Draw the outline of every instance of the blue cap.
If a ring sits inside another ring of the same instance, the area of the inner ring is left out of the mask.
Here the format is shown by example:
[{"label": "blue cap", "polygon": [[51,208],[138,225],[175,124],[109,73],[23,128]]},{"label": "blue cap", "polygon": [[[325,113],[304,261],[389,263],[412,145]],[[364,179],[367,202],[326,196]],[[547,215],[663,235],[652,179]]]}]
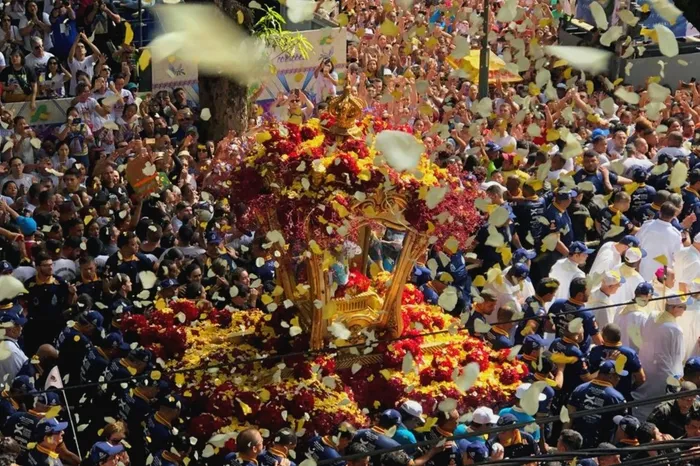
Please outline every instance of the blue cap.
[{"label": "blue cap", "polygon": [[616,370],[615,366],[615,362],[611,360],[606,360],[600,365],[599,370],[599,374],[616,374],[622,376],[627,376],[629,371],[623,370],[619,373]]},{"label": "blue cap", "polygon": [[90,324],[100,330],[102,329],[103,325],[104,318],[100,312],[96,311],[89,311],[78,316],[78,320],[81,324],[86,325]]},{"label": "blue cap", "polygon": [[578,241],[576,241],[571,243],[568,249],[569,249],[569,253],[570,255],[575,254],[590,254],[594,253],[594,250],[588,248],[585,244],[585,243]]},{"label": "blue cap", "polygon": [[524,262],[527,260],[531,260],[538,256],[536,252],[532,250],[528,250],[524,248],[519,248],[512,254],[512,262],[515,263]]},{"label": "blue cap", "polygon": [[546,345],[544,339],[540,335],[536,334],[532,334],[525,337],[523,341],[523,344],[521,349],[521,353],[526,354],[540,349]]},{"label": "blue cap", "polygon": [[13,310],[0,313],[0,324],[13,323],[14,325],[23,326],[27,323],[27,318],[21,314]]},{"label": "blue cap", "polygon": [[511,413],[507,413],[505,414],[500,416],[497,422],[497,426],[504,426],[513,425],[518,423],[518,419],[512,414]]},{"label": "blue cap", "polygon": [[574,190],[564,187],[558,189],[555,193],[555,199],[558,200],[563,200],[572,199],[578,196],[578,191]]},{"label": "blue cap", "polygon": [[419,286],[423,285],[428,282],[432,279],[431,272],[429,268],[425,266],[416,264],[413,269],[412,273],[413,275],[413,281]]},{"label": "blue cap", "polygon": [[610,133],[610,131],[599,128],[596,129],[591,132],[591,139],[593,139],[600,136],[607,137]]},{"label": "blue cap", "polygon": [[153,359],[153,353],[149,350],[142,348],[138,348],[133,350],[129,353],[129,357],[145,363],[150,364]]},{"label": "blue cap", "polygon": [[27,394],[35,394],[36,391],[34,385],[33,380],[29,376],[25,375],[21,375],[15,377],[12,382],[11,386],[11,390],[16,391],[20,391]]},{"label": "blue cap", "polygon": [[173,394],[169,394],[160,398],[159,405],[173,409],[182,409],[183,405],[183,399],[179,395]]},{"label": "blue cap", "polygon": [[635,439],[638,431],[641,426],[640,421],[635,417],[631,415],[617,415],[613,417],[613,422],[620,427],[621,430],[627,435]]},{"label": "blue cap", "polygon": [[205,238],[208,244],[217,244],[215,245],[221,244],[222,240],[221,236],[216,233],[215,231],[211,230],[205,236]]},{"label": "blue cap", "polygon": [[36,221],[32,218],[19,216],[15,220],[20,230],[23,235],[31,235],[35,233],[37,229]]},{"label": "blue cap", "polygon": [[400,424],[402,420],[401,414],[395,409],[386,409],[381,415],[379,420],[379,424],[384,427],[389,427]]},{"label": "blue cap", "polygon": [[692,357],[687,360],[684,366],[684,375],[688,372],[700,372],[700,357]]},{"label": "blue cap", "polygon": [[641,282],[643,283],[638,284],[636,288],[635,289],[635,296],[637,296],[648,295],[653,294],[654,290],[652,285],[648,282]]},{"label": "blue cap", "polygon": [[465,454],[475,463],[486,462],[489,458],[489,453],[488,448],[485,443],[479,442],[477,441],[473,442],[469,442],[465,440],[461,440],[458,444],[460,450]]},{"label": "blue cap", "polygon": [[640,243],[638,238],[632,235],[626,235],[618,242],[620,243],[627,246],[634,247],[639,247]]},{"label": "blue cap", "polygon": [[638,182],[642,182],[646,181],[649,175],[649,173],[645,168],[638,166],[637,166],[632,169],[632,177],[633,181]]},{"label": "blue cap", "polygon": [[485,148],[487,152],[490,151],[501,151],[502,149],[502,147],[494,142],[490,141],[491,142],[486,143]]},{"label": "blue cap", "polygon": [[68,422],[58,422],[54,417],[49,419],[43,419],[38,422],[35,428],[34,433],[42,438],[49,435],[64,431],[68,426]]},{"label": "blue cap", "polygon": [[102,441],[104,442],[98,442],[94,444],[89,453],[90,461],[94,464],[101,464],[105,460],[111,457],[123,452],[125,449],[124,445],[121,444],[115,445]]},{"label": "blue cap", "polygon": [[169,278],[161,281],[159,285],[160,288],[163,289],[180,286],[177,280],[175,279]]},{"label": "blue cap", "polygon": [[527,278],[528,275],[530,271],[528,266],[523,263],[519,262],[512,265],[510,271],[512,276],[519,278]]},{"label": "blue cap", "polygon": [[6,260],[2,260],[1,262],[0,260],[0,274],[8,274],[12,273],[14,269],[12,265],[7,261]]},{"label": "blue cap", "polygon": [[53,391],[46,391],[48,392],[41,393],[35,396],[34,401],[35,405],[37,402],[46,406],[60,406],[60,398],[57,392]]},{"label": "blue cap", "polygon": [[114,349],[120,349],[125,351],[131,348],[129,344],[124,342],[123,337],[120,332],[112,332],[107,334],[103,341],[105,346]]}]

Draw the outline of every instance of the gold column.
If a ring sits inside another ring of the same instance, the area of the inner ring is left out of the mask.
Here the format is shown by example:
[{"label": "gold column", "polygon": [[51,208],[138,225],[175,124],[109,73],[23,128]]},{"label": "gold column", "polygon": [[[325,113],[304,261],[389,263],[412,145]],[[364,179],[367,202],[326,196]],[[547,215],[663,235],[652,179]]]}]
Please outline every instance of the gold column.
[{"label": "gold column", "polygon": [[311,348],[315,350],[322,348],[324,343],[324,338],[327,326],[327,320],[324,316],[324,310],[330,298],[329,294],[330,292],[326,275],[323,269],[323,255],[312,254],[311,258],[307,259],[307,272],[310,289],[309,299],[311,308]]},{"label": "gold column", "polygon": [[424,252],[428,245],[428,237],[412,230],[408,230],[404,240],[401,252],[393,271],[391,287],[387,290],[384,298],[383,315],[380,326],[389,330],[389,338],[397,338],[403,333],[402,304],[402,296],[404,287],[410,276],[415,262]]},{"label": "gold column", "polygon": [[362,252],[357,256],[353,258],[353,267],[358,269],[362,273],[366,275],[367,273],[368,265],[370,261],[369,256],[369,251],[372,235],[371,227],[367,224],[360,229],[358,236],[358,242]]}]

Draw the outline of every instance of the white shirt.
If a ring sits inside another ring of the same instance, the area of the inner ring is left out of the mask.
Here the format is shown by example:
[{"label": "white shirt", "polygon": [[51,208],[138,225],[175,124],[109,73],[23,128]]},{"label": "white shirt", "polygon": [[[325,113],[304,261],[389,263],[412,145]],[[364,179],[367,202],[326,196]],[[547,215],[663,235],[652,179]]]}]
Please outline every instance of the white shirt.
[{"label": "white shirt", "polygon": [[[110,119],[116,122],[122,115],[124,109],[126,105],[134,103],[134,98],[130,91],[122,89],[120,93],[124,103],[116,102],[112,105],[111,110],[111,114]],[[117,95],[111,90],[106,93],[106,97],[112,95]]]},{"label": "white shirt", "polygon": [[646,257],[642,258],[639,271],[644,280],[650,282],[653,280],[656,270],[663,265],[654,258],[661,256],[665,256],[669,267],[673,267],[673,260],[674,256],[682,247],[682,242],[681,233],[668,222],[658,219],[653,219],[644,223],[636,235],[640,242],[640,245],[647,253]]},{"label": "white shirt", "polygon": [[25,66],[33,71],[37,77],[41,75],[47,68],[47,64],[50,58],[54,57],[54,55],[50,53],[45,51],[40,58],[31,53],[25,56]]},{"label": "white shirt", "polygon": [[42,91],[40,88],[39,93],[43,96],[53,98],[59,97],[60,98],[65,96],[65,89],[64,85],[65,81],[65,73],[60,72],[47,79],[47,73],[41,73],[37,78],[39,87],[45,86],[47,89]]},{"label": "white shirt", "polygon": [[69,85],[69,95],[74,96],[76,91],[76,76],[78,71],[82,71],[86,73],[92,82],[96,60],[92,54],[80,60],[74,57],[73,60],[68,60],[68,66],[72,76]]},{"label": "white shirt", "polygon": [[[586,308],[594,308],[616,304],[612,301],[611,297],[607,295],[599,288],[596,288],[591,294],[589,299],[586,304]],[[594,310],[596,319],[600,328],[604,328],[607,324],[615,322],[615,319],[619,310],[619,306],[615,306],[613,307],[609,307],[595,311]]]},{"label": "white shirt", "polygon": [[700,277],[700,251],[693,245],[681,248],[674,256],[674,269],[676,282],[691,285],[694,279]]},{"label": "white shirt", "polygon": [[558,280],[560,284],[555,295],[554,299],[565,299],[569,298],[569,288],[572,281],[576,278],[585,278],[585,274],[576,263],[572,261],[568,258],[559,259],[552,267],[549,274],[549,278],[554,278]]},{"label": "white shirt", "polygon": [[[496,297],[496,310],[502,307],[509,306],[517,312],[521,312],[521,306],[527,297],[523,290],[524,287],[520,284],[511,284],[503,273],[503,279],[501,284],[496,283],[495,281],[488,284],[484,287],[484,291],[487,291]],[[486,317],[486,321],[490,324],[498,322],[497,312],[494,312]]]},{"label": "white shirt", "polygon": [[1,182],[3,187],[7,182],[11,181],[15,183],[17,187],[24,186],[26,192],[36,180],[31,174],[23,173],[20,178],[16,178],[11,175],[4,177]]},{"label": "white shirt", "polygon": [[93,132],[97,131],[104,126],[103,119],[97,112],[96,109],[99,103],[95,99],[90,97],[84,102],[78,102],[74,105],[83,122],[87,124]]},{"label": "white shirt", "polygon": [[14,340],[6,336],[0,344],[1,352],[10,354],[6,357],[0,360],[0,380],[12,381],[28,358],[20,348],[16,340]]},{"label": "white shirt", "polygon": [[[44,32],[35,26],[29,35],[24,36],[24,46],[26,50],[31,51],[31,37],[41,37],[43,40],[44,50],[50,50],[53,48],[53,44],[50,29],[49,32]],[[26,15],[20,16],[18,28],[21,29],[25,28],[30,23]],[[40,17],[42,22],[48,25],[51,24],[48,13],[41,13]],[[38,12],[36,16],[40,16]]]},{"label": "white shirt", "polygon": [[[669,376],[679,376],[683,374],[684,347],[684,332],[672,316],[666,312],[651,314],[642,328],[641,333],[643,343],[639,351],[639,359],[647,375],[647,380],[641,387],[632,394],[635,400],[646,399],[665,394],[666,388],[666,381]],[[638,415],[641,420],[646,418],[654,407],[650,405],[639,407]]]},{"label": "white shirt", "polygon": [[612,242],[606,242],[599,248],[598,253],[589,272],[590,275],[597,274],[602,274],[606,272],[615,269],[621,265],[621,255],[614,246],[618,243]]},{"label": "white shirt", "polygon": [[616,293],[612,297],[612,302],[620,304],[628,303],[635,298],[635,289],[639,284],[644,282],[643,277],[635,270],[623,263],[617,270],[625,280]]},{"label": "white shirt", "polygon": [[35,268],[28,266],[19,266],[12,271],[12,276],[16,278],[22,282],[25,282],[36,275],[36,271]]}]

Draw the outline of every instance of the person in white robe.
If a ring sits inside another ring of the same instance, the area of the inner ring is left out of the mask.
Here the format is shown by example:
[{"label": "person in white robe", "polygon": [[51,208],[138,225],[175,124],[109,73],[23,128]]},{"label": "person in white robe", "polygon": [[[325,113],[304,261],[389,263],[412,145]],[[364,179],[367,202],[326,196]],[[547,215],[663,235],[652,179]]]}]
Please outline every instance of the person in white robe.
[{"label": "person in white robe", "polygon": [[643,277],[639,274],[638,269],[641,260],[646,254],[644,250],[636,247],[632,247],[625,252],[622,263],[617,270],[625,280],[625,281],[618,290],[612,297],[612,302],[620,304],[628,303],[634,299],[635,295],[635,290],[638,285],[644,282]]},{"label": "person in white robe", "polygon": [[[616,315],[621,306],[615,306],[611,298],[624,282],[624,278],[615,269],[604,273],[599,287],[594,288],[587,302],[586,307],[593,310],[600,328],[604,328],[607,324],[615,322]],[[594,308],[602,308],[597,310]]]},{"label": "person in white robe", "polygon": [[[675,278],[675,270],[672,268],[659,267],[655,273],[655,277],[652,283],[654,291],[654,297],[659,298],[681,294],[680,290],[678,288],[678,284]],[[648,304],[652,311],[660,312],[665,309],[665,300],[661,299],[656,299]]]},{"label": "person in white robe", "polygon": [[[683,372],[684,350],[684,330],[678,325],[678,320],[686,310],[687,305],[684,298],[676,297],[667,299],[664,312],[652,314],[643,327],[641,334],[643,343],[639,353],[639,358],[642,366],[647,374],[647,382],[631,394],[636,401],[664,395],[666,391],[667,379],[671,377],[680,377]],[[654,408],[653,404],[638,407],[634,414],[641,421],[645,420]]]},{"label": "person in white robe", "polygon": [[661,265],[672,266],[674,255],[683,247],[681,234],[671,223],[675,216],[677,211],[676,207],[670,202],[666,202],[661,207],[659,213],[659,218],[650,220],[644,223],[636,235],[640,242],[640,247],[647,252],[647,256],[642,259],[639,272],[645,281],[651,282],[657,269]]},{"label": "person in white robe", "polygon": [[643,282],[636,287],[635,291],[634,302],[625,306],[614,318],[614,323],[620,327],[621,331],[621,342],[623,346],[627,346],[638,352],[642,343],[641,340],[641,330],[652,312],[650,305],[650,300],[653,296],[653,286],[647,282]]},{"label": "person in white robe", "polygon": [[581,242],[573,242],[569,247],[569,253],[568,257],[560,259],[553,265],[549,273],[549,277],[558,280],[560,284],[554,299],[564,299],[568,298],[569,287],[572,281],[576,278],[585,278],[585,273],[579,268],[585,264],[589,255],[595,251],[587,248],[585,244]]},{"label": "person in white robe", "polygon": [[598,252],[589,272],[590,276],[601,275],[607,271],[613,270],[619,267],[622,262],[622,255],[631,247],[640,247],[638,238],[632,235],[626,235],[618,242],[608,242],[603,244],[598,248]]},{"label": "person in white robe", "polygon": [[[496,298],[496,310],[506,306],[512,308],[517,314],[521,312],[523,303],[528,296],[525,294],[523,284],[529,273],[529,269],[525,264],[517,263],[510,267],[500,280],[495,280],[487,284],[484,288],[484,292],[487,292]],[[487,323],[492,324],[498,321],[497,312],[494,312],[486,317]]]},{"label": "person in white robe", "polygon": [[681,249],[675,254],[673,266],[678,284],[678,288],[685,293],[689,291],[695,279],[700,278],[700,232],[693,239],[693,243],[689,246]]}]

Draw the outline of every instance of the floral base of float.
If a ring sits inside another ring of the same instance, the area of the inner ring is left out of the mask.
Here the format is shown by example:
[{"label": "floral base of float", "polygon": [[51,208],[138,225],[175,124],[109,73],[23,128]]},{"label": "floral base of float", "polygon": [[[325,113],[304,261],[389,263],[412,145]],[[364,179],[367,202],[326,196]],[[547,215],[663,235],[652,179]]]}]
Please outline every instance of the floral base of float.
[{"label": "floral base of float", "polygon": [[[275,355],[308,351],[309,338],[306,333],[290,335],[290,329],[298,324],[298,311],[294,306],[267,313],[256,309],[243,311],[199,308],[191,301],[177,299],[167,307],[161,300],[150,316],[126,315],[122,326],[129,340],[136,341],[154,351],[165,368],[159,376],[168,377],[185,400],[190,414],[188,433],[198,439],[198,449],[210,441],[209,454],[220,454],[235,450],[235,434],[248,427],[255,426],[266,436],[284,427],[292,427],[301,438],[300,447],[313,435],[327,435],[344,420],[357,427],[369,426],[370,416],[381,410],[398,406],[405,398],[421,402],[428,419],[426,430],[437,421],[439,403],[447,398],[455,400],[461,413],[483,405],[497,407],[512,402],[514,391],[528,370],[519,360],[508,361],[508,350],[496,352],[463,330],[457,330],[458,320],[445,313],[438,307],[424,304],[421,292],[410,284],[404,288],[402,312],[405,339],[389,342],[368,338],[365,347],[308,357],[299,355],[277,359]],[[478,363],[481,371],[476,383],[464,393],[453,381],[461,368],[472,362]],[[407,352],[413,361],[411,369],[404,372]],[[349,343],[338,339],[335,343],[339,348]],[[371,283],[366,276],[357,279],[364,283]],[[420,335],[440,331],[445,333],[428,336]]]}]

